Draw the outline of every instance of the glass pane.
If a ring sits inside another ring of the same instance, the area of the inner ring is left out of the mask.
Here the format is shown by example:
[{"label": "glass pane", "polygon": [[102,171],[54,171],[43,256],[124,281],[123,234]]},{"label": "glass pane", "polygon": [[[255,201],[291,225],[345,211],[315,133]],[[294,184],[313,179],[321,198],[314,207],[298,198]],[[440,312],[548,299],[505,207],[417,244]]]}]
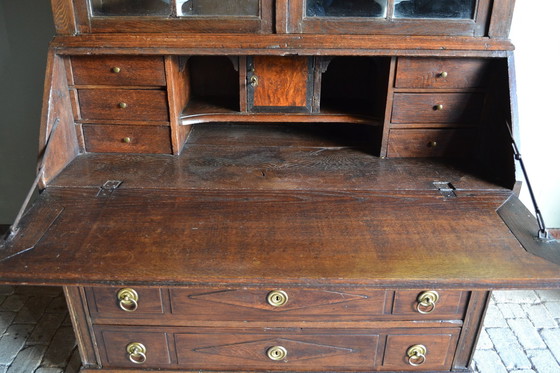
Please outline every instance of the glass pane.
[{"label": "glass pane", "polygon": [[306,16],[309,17],[385,17],[387,6],[387,0],[306,0]]},{"label": "glass pane", "polygon": [[259,0],[177,0],[177,15],[180,16],[259,16]]},{"label": "glass pane", "polygon": [[395,7],[394,16],[397,18],[444,18],[467,19],[473,19],[476,4],[476,0],[395,0]]},{"label": "glass pane", "polygon": [[170,16],[171,10],[170,0],[90,0],[91,8],[93,16]]}]

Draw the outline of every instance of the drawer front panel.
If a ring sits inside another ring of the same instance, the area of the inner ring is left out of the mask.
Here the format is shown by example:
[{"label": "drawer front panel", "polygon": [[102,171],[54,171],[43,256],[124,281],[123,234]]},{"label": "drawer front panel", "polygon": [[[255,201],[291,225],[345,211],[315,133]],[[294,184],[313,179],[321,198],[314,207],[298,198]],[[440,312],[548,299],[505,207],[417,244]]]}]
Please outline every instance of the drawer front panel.
[{"label": "drawer front panel", "polygon": [[83,125],[84,140],[87,152],[111,152],[134,153],[145,153],[168,154],[172,152],[171,148],[170,129],[166,126],[138,126],[104,125]]},{"label": "drawer front panel", "polygon": [[[435,330],[425,334],[421,331],[410,331],[388,335],[387,337],[383,362],[383,370],[407,371],[422,370],[420,371],[433,370],[450,370],[459,335],[459,329],[446,329],[441,331]],[[425,352],[420,356],[417,354],[413,354],[411,348],[414,346],[421,346],[425,348]]]},{"label": "drawer front panel", "polygon": [[392,129],[389,134],[388,153],[388,157],[440,157],[444,156],[455,157],[464,157],[469,155],[475,140],[476,132],[471,129],[419,129],[415,130],[409,129]]},{"label": "drawer front panel", "polygon": [[[353,289],[332,291],[328,290],[306,289],[232,289],[228,290],[208,288],[209,289],[171,289],[171,307],[174,314],[187,315],[192,320],[220,320],[243,321],[286,320],[292,321],[305,320],[358,320],[369,319],[383,314],[387,304],[387,292],[382,290]],[[277,304],[268,298],[273,296],[280,291],[279,297],[285,297],[285,304]]]},{"label": "drawer front panel", "polygon": [[127,86],[166,86],[166,81],[163,57],[141,56],[101,56],[97,57],[85,56],[72,56],[71,58],[74,81],[75,85],[104,85]]},{"label": "drawer front panel", "polygon": [[394,95],[392,119],[391,123],[477,123],[480,119],[484,98],[484,94],[462,93],[398,93]]},{"label": "drawer front panel", "polygon": [[296,333],[235,333],[231,332],[202,334],[179,333],[175,336],[179,366],[193,369],[236,370],[257,369],[290,371],[291,370],[370,370],[376,366],[376,359],[379,336],[373,333],[360,334],[340,332],[342,334],[335,334],[331,331],[321,333],[307,331]]},{"label": "drawer front panel", "polygon": [[127,120],[132,121],[136,120],[143,121],[169,121],[169,117],[166,92],[161,90],[137,90],[115,89],[83,89],[78,91],[78,96],[82,120]]},{"label": "drawer front panel", "polygon": [[137,288],[115,287],[109,288],[89,288],[85,289],[86,294],[90,310],[92,314],[97,314],[101,313],[108,316],[113,315],[116,317],[134,317],[156,315],[160,315],[164,313],[164,309],[161,289],[155,288]]},{"label": "drawer front panel", "polygon": [[461,319],[465,311],[468,300],[468,292],[442,290],[418,291],[399,291],[395,292],[393,307],[393,315],[410,316],[420,320],[425,319]]},{"label": "drawer front panel", "polygon": [[460,59],[438,58],[399,58],[397,64],[397,71],[395,83],[395,88],[474,88],[483,87],[487,80],[491,65],[491,60],[470,58]]}]

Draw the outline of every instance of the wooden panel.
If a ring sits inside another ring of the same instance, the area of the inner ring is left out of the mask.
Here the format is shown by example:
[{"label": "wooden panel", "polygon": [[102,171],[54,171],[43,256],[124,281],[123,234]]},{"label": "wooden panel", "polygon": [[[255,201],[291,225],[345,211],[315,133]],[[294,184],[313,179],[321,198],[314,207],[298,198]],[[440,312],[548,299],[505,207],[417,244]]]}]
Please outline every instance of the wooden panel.
[{"label": "wooden panel", "polygon": [[291,321],[311,320],[315,321],[324,320],[330,320],[335,321],[373,319],[383,314],[387,296],[385,291],[365,289],[333,289],[329,290],[286,288],[280,288],[289,296],[286,305],[275,307],[270,305],[267,301],[267,295],[276,288],[262,289],[235,289],[213,288],[204,289],[196,288],[194,289],[171,289],[171,298],[173,313],[177,315],[184,315],[190,320],[217,320],[258,321],[272,320]]},{"label": "wooden panel", "polygon": [[[346,370],[350,369],[369,370],[375,367],[377,358],[377,348],[379,336],[372,332],[359,334],[350,330],[342,331],[326,331],[314,332],[310,330],[297,332],[271,333],[247,332],[239,330],[225,330],[206,334],[198,333],[177,333],[175,337],[177,345],[178,362],[180,366],[193,369],[238,370],[254,369],[279,370],[283,371],[296,369],[307,370]],[[286,358],[276,361],[271,360],[267,355],[267,350],[274,346],[283,346],[287,352]]]},{"label": "wooden panel", "polygon": [[401,57],[397,59],[397,71],[395,83],[395,88],[471,88],[482,87],[487,84],[490,70],[491,60],[485,59],[464,58],[460,59],[442,58],[409,58]]},{"label": "wooden panel", "polygon": [[156,56],[97,56],[93,57],[87,56],[71,56],[74,77],[74,81],[76,85],[113,85],[136,86],[165,86],[166,82],[163,58]]},{"label": "wooden panel", "polygon": [[480,120],[484,98],[484,94],[464,93],[395,93],[393,102],[392,123],[476,123]]},{"label": "wooden panel", "polygon": [[[393,334],[388,336],[385,348],[385,355],[383,361],[383,368],[387,369],[403,371],[418,370],[449,370],[452,362],[458,338],[459,329],[448,329],[444,330],[433,330],[425,334],[404,332],[403,334]],[[419,366],[413,366],[408,362],[407,350],[413,345],[422,345],[426,347],[425,362]]]},{"label": "wooden panel", "polygon": [[52,0],[51,3],[54,22],[57,34],[62,34],[73,35],[76,33],[77,29],[76,21],[73,7],[72,0]]},{"label": "wooden panel", "polygon": [[173,56],[167,56],[165,60],[166,75],[169,82],[167,89],[167,94],[169,106],[171,134],[172,134],[173,153],[178,154],[180,153],[192,128],[191,126],[181,126],[180,115],[190,99],[191,94],[189,85],[190,81],[185,59]]},{"label": "wooden panel", "polygon": [[97,287],[95,288],[87,288],[86,293],[88,297],[89,304],[89,308],[92,313],[102,313],[106,315],[111,315],[115,317],[138,317],[146,315],[161,315],[164,311],[161,290],[157,288],[141,288],[133,287],[132,289],[138,294],[137,309],[131,312],[123,310],[119,305],[118,292],[126,287]]},{"label": "wooden panel", "polygon": [[466,157],[472,153],[474,148],[476,135],[475,131],[468,129],[407,129],[403,130],[397,129],[392,129],[389,134],[388,153],[388,157],[440,157],[444,156],[457,157]]},{"label": "wooden panel", "polygon": [[488,36],[492,38],[497,38],[506,39],[508,38],[512,21],[515,3],[515,0],[494,0],[493,5],[492,16],[488,32]]},{"label": "wooden panel", "polygon": [[118,120],[169,121],[169,116],[167,98],[167,92],[160,90],[138,90],[116,89],[78,89],[78,95],[82,120],[108,120],[106,121]]},{"label": "wooden panel", "polygon": [[114,152],[137,153],[155,153],[170,154],[172,151],[171,147],[170,130],[168,126],[143,126],[83,125],[83,129],[86,148],[87,152]]},{"label": "wooden panel", "polygon": [[269,109],[273,110],[294,111],[311,111],[312,87],[311,80],[313,75],[310,70],[309,65],[310,64],[309,57],[278,57],[258,56],[252,58],[253,74],[248,76],[250,80],[252,76],[256,76],[258,80],[258,85],[252,86],[249,90],[249,102],[251,111],[256,111]]},{"label": "wooden panel", "polygon": [[[423,291],[416,290],[412,291],[398,290],[395,294],[393,310],[393,315],[413,316],[420,320],[436,318],[444,319],[448,318],[453,319],[462,319],[468,300],[468,293],[459,291],[437,290],[439,298],[432,311],[424,315],[418,311],[418,297]],[[419,308],[424,311],[430,311],[430,308]]]}]

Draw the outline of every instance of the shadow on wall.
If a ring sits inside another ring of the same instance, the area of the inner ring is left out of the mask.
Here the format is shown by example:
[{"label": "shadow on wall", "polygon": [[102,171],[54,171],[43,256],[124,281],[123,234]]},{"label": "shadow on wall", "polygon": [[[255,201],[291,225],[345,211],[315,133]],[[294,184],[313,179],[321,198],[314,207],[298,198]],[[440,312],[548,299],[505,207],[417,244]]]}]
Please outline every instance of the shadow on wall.
[{"label": "shadow on wall", "polygon": [[47,51],[49,42],[54,34],[54,29],[49,0],[0,0],[0,110],[1,114],[0,119],[0,224],[11,224],[35,176],[39,129]]}]

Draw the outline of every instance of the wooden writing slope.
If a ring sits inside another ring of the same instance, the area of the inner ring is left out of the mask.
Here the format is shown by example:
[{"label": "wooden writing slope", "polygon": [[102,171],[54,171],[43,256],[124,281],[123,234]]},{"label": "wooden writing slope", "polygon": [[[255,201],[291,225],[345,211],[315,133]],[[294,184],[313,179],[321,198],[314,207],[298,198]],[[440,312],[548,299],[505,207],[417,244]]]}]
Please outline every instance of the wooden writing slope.
[{"label": "wooden writing slope", "polygon": [[536,225],[512,191],[516,178],[508,123],[517,124],[512,46],[507,39],[514,2],[505,0],[405,1],[238,0],[52,0],[57,34],[50,46],[43,116],[38,182],[41,194],[0,248],[0,282],[64,286],[85,372],[195,371],[364,372],[383,371],[468,372],[490,290],[560,287],[560,269],[551,246],[536,240]]}]

